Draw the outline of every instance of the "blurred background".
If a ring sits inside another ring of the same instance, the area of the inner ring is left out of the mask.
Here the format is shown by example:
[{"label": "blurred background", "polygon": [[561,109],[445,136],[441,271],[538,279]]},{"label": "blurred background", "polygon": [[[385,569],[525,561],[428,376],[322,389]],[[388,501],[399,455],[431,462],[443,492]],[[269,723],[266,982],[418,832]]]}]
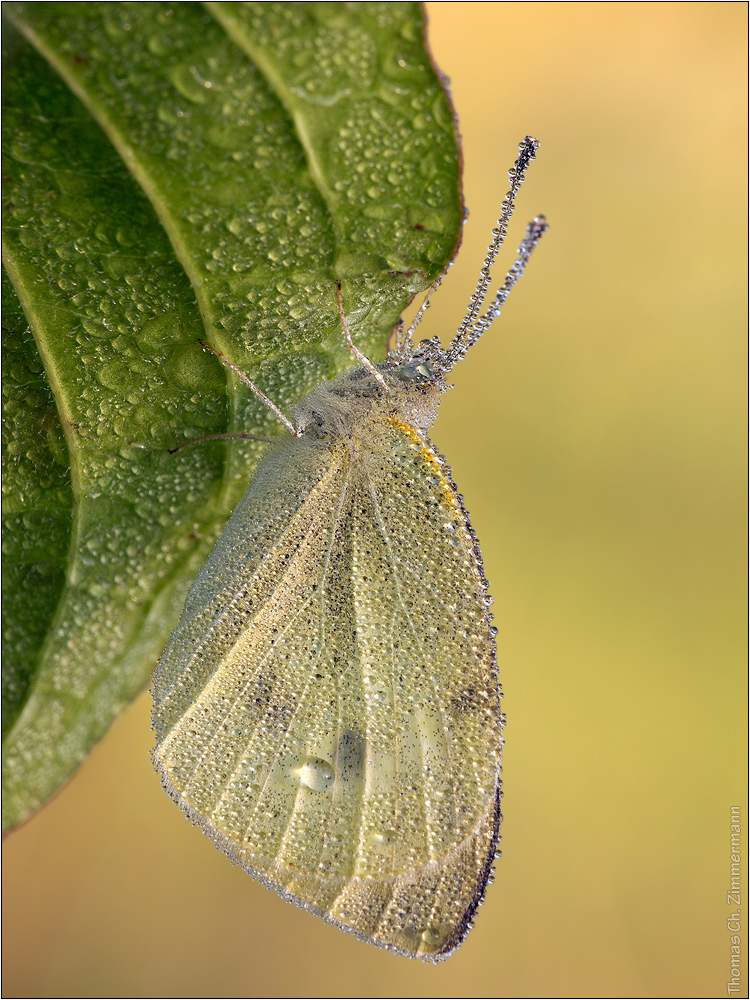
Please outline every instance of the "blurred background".
[{"label": "blurred background", "polygon": [[730,971],[730,808],[745,807],[744,512],[746,3],[427,3],[434,60],[449,77],[464,143],[465,197],[471,213],[457,261],[427,316],[421,335],[453,335],[472,292],[521,136],[533,133],[543,145],[523,188],[502,269],[509,265],[528,218],[543,211],[552,225],[495,329],[461,364],[432,436],[449,459],[480,539],[493,594],[507,717],[502,858],[475,927],[460,952],[440,967],[422,966],[366,946],[279,900],[231,865],[165,796],[151,766],[150,698],[145,693],[117,723],[65,789],[4,845],[5,997],[725,997]]}]

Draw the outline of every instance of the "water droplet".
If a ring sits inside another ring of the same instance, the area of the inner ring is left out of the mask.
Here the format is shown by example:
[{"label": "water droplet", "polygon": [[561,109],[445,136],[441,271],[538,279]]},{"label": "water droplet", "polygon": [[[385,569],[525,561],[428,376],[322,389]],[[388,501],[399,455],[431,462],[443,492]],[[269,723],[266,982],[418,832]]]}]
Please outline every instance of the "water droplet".
[{"label": "water droplet", "polygon": [[440,941],[441,937],[439,928],[433,926],[429,926],[421,933],[421,941],[431,949],[435,947]]},{"label": "water droplet", "polygon": [[335,773],[331,764],[323,759],[314,757],[307,757],[302,764],[296,771],[300,784],[304,787],[317,792],[327,791],[334,784]]}]

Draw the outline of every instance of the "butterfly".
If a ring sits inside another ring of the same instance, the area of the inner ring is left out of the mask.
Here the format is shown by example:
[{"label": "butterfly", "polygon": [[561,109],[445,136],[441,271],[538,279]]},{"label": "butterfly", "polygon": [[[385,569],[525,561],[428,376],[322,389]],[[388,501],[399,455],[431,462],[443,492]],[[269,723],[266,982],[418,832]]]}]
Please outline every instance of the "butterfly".
[{"label": "butterfly", "polygon": [[492,264],[506,235],[515,195],[539,143],[524,139],[476,294],[454,339],[446,350],[435,339],[413,346],[412,337],[430,296],[407,331],[400,324],[395,350],[378,366],[360,354],[349,335],[339,286],[339,311],[347,341],[361,364],[310,391],[289,421],[240,371],[219,355],[275,411],[290,433],[270,449],[187,598],[182,618],[161,658],[154,686],[155,764],[169,793],[229,857],[266,886],[355,936],[403,955],[440,961],[465,939],[492,875],[499,836],[503,729],[492,618],[479,545],[447,464],[426,435],[447,386],[446,375],[495,319],[547,225],[542,216],[530,223],[515,264],[484,314]]}]

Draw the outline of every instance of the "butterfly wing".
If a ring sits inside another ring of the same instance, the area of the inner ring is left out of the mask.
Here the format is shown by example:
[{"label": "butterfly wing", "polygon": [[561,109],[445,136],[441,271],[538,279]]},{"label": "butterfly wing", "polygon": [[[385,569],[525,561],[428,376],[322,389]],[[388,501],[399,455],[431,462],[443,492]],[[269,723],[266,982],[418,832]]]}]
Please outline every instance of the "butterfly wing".
[{"label": "butterfly wing", "polygon": [[442,463],[422,434],[393,418],[359,427],[357,439],[288,440],[266,461],[192,590],[182,620],[162,658],[155,693],[156,760],[170,793],[238,864],[284,896],[366,940],[409,956],[444,958],[463,940],[490,876],[498,834],[501,722],[493,640],[487,612],[486,591],[474,535]]}]

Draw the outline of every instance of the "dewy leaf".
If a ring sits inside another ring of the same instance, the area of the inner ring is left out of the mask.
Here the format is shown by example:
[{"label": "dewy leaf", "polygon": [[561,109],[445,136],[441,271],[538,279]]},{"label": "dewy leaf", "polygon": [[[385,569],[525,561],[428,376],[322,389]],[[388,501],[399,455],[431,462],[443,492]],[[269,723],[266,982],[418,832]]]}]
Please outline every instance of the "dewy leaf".
[{"label": "dewy leaf", "polygon": [[310,386],[349,363],[336,310],[336,279],[342,279],[346,312],[360,347],[382,357],[388,331],[412,295],[429,284],[452,256],[460,227],[459,160],[450,105],[425,51],[421,7],[405,3],[317,4],[6,3],[4,8],[25,38],[6,30],[4,259],[12,285],[4,332],[6,432],[4,622],[4,827],[18,823],[58,787],[146,680],[179,614],[187,588],[247,483],[262,446],[258,442],[203,442],[171,454],[169,449],[191,437],[241,430],[267,435],[279,432],[270,414],[197,345],[206,339],[240,365],[286,411]]},{"label": "dewy leaf", "polygon": [[69,462],[67,448],[52,394],[33,339],[14,289],[3,271],[3,358],[3,400],[2,449],[5,459],[3,471],[3,553],[2,598],[4,620],[2,686],[2,730],[4,738],[25,703],[33,678],[38,651],[49,628],[65,582],[65,568],[71,537],[74,496],[68,474]]},{"label": "dewy leaf", "polygon": [[[190,287],[151,208],[89,116],[34,51],[21,42],[9,54],[5,98],[5,174],[10,192],[5,211],[5,260],[37,343],[32,355],[24,325],[16,320],[4,336],[5,360],[17,362],[5,375],[7,432],[22,445],[47,423],[46,450],[30,461],[30,452],[8,448],[4,530],[6,586],[14,577],[27,588],[43,576],[49,600],[36,593],[30,606],[18,595],[5,606],[3,672],[14,678],[4,743],[4,812],[7,826],[23,818],[67,777],[111,720],[144,683],[169,621],[180,610],[182,574],[196,571],[210,546],[214,519],[227,514],[233,499],[222,482],[222,451],[209,447],[187,457],[167,451],[190,425],[198,434],[226,429],[226,402],[214,393],[199,394],[199,386],[222,385],[223,373],[194,343],[204,331]],[[49,380],[46,394],[31,383],[35,405],[27,407],[25,385],[43,365]],[[71,471],[60,485],[60,466]],[[50,421],[50,395],[57,405]]]}]

